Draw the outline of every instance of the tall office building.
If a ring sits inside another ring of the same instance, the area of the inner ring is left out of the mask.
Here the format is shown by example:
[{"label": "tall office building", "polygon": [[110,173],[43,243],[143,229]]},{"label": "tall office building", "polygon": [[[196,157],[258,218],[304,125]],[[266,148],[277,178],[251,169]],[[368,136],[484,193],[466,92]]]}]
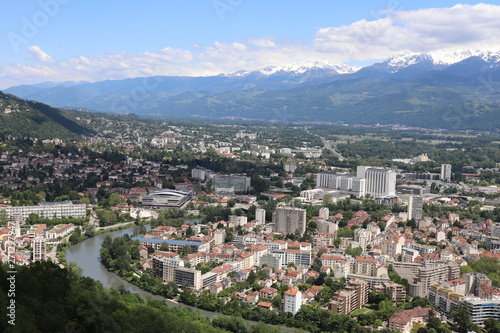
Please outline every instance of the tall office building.
[{"label": "tall office building", "polygon": [[289,207],[278,207],[272,216],[272,220],[275,226],[275,232],[283,232],[288,234],[293,233],[298,229],[302,235],[305,231],[306,227],[306,210],[302,209],[295,208]]},{"label": "tall office building", "polygon": [[366,179],[365,192],[375,198],[379,197],[388,196],[395,196],[396,192],[395,188],[396,182],[396,173],[394,170],[390,170],[378,168],[368,168],[365,172]]},{"label": "tall office building", "polygon": [[451,164],[443,164],[442,163],[441,168],[440,180],[449,182],[450,180],[451,182],[451,177],[452,173],[451,168],[452,168]]},{"label": "tall office building", "polygon": [[408,198],[407,210],[408,214],[408,220],[413,219],[418,220],[422,218],[423,214],[422,215],[423,209],[423,197],[418,195],[409,195]]}]

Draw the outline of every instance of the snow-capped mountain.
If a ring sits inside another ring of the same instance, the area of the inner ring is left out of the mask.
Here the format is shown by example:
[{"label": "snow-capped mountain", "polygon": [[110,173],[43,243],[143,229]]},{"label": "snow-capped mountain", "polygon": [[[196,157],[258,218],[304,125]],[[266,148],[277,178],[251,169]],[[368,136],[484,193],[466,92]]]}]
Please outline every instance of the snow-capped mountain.
[{"label": "snow-capped mountain", "polygon": [[403,53],[389,58],[380,64],[384,69],[384,67],[392,73],[394,73],[402,69],[415,65],[422,63],[427,63],[434,64],[432,57],[428,54],[422,53],[416,53],[407,51]]},{"label": "snow-capped mountain", "polygon": [[[473,72],[500,67],[500,51],[486,51],[459,50],[455,51],[443,51],[428,53],[418,53],[407,51],[389,58],[381,62],[361,68],[355,75],[356,77],[387,78],[391,77],[401,79],[408,79],[428,72],[444,70],[447,73],[453,73],[461,76],[460,71],[469,72]],[[464,71],[465,66],[470,68]]]},{"label": "snow-capped mountain", "polygon": [[435,64],[448,65],[452,65],[462,61],[471,57],[478,57],[488,63],[493,64],[500,64],[500,51],[490,51],[470,50],[466,50],[446,51],[444,50],[442,51],[431,52],[430,54]]},{"label": "snow-capped mountain", "polygon": [[335,75],[350,74],[359,70],[359,67],[342,64],[331,64],[327,61],[321,60],[312,60],[308,61],[296,62],[278,66],[269,66],[264,68],[253,70],[243,70],[226,74],[224,75],[229,77],[240,76],[246,76],[254,74],[259,74],[265,76],[270,76],[278,73],[280,74],[301,75],[310,71],[323,71]]},{"label": "snow-capped mountain", "polygon": [[381,68],[389,70],[392,74],[408,67],[425,63],[433,66],[437,69],[452,65],[472,57],[477,57],[493,65],[500,64],[500,51],[490,51],[468,50],[447,51],[443,50],[429,53],[418,53],[407,51],[395,56],[393,56],[380,63],[374,64]]}]

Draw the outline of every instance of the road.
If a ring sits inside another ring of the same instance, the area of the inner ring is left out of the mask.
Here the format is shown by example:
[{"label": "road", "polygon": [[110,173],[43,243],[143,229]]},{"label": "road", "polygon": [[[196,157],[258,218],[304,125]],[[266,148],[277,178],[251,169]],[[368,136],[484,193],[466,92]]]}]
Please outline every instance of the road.
[{"label": "road", "polygon": [[311,133],[306,127],[305,130],[308,134],[316,136],[320,138],[325,148],[331,151],[337,157],[339,161],[343,161],[346,159],[340,153],[333,149],[333,148],[329,142],[325,138],[320,136],[317,134]]}]

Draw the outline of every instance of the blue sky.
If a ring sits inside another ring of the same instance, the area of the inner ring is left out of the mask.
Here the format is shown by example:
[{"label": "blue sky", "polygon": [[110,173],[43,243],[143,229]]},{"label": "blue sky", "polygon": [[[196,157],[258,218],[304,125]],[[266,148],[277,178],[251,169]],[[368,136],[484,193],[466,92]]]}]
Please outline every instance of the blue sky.
[{"label": "blue sky", "polygon": [[13,85],[50,81],[79,80],[92,81],[154,75],[209,75],[245,69],[252,69],[312,59],[320,59],[337,64],[364,65],[405,51],[430,52],[446,49],[500,49],[500,1],[480,2],[463,0],[459,6],[456,1],[398,0],[340,2],[329,0],[298,1],[228,0],[141,1],[115,0],[96,1],[56,0],[23,1],[3,0],[2,5],[2,19],[0,23],[0,90]]}]

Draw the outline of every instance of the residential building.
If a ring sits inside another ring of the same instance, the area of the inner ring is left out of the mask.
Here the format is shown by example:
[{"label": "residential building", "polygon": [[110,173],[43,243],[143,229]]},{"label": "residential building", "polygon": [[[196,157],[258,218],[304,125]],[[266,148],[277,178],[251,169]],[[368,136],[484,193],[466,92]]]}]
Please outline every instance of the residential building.
[{"label": "residential building", "polygon": [[337,291],[333,296],[329,304],[330,310],[335,313],[346,314],[350,314],[356,310],[362,308],[368,301],[368,292],[369,294],[368,284],[364,281],[356,279],[351,279],[346,285],[344,290]]},{"label": "residential building", "polygon": [[442,164],[441,167],[440,180],[448,182],[451,181],[452,171],[452,165],[450,164]]},{"label": "residential building", "polygon": [[272,220],[275,226],[275,232],[278,232],[290,234],[294,233],[298,230],[302,235],[305,231],[306,227],[306,210],[297,208],[287,207],[278,207],[272,216]]},{"label": "residential building", "polygon": [[198,290],[202,288],[201,271],[192,268],[188,268],[179,266],[180,267],[175,268],[174,273],[174,282],[179,285],[191,288],[195,290]]},{"label": "residential building", "polygon": [[280,255],[267,254],[260,257],[260,264],[263,265],[267,265],[273,268],[274,270],[275,271],[281,269],[283,266],[283,257]]},{"label": "residential building", "polygon": [[435,306],[440,310],[449,313],[449,312],[457,310],[462,300],[463,296],[444,287],[436,284],[431,286],[428,291],[428,298],[431,304]]},{"label": "residential building", "polygon": [[245,175],[216,175],[213,180],[213,183],[215,192],[247,192],[250,188],[250,178]]},{"label": "residential building", "polygon": [[298,288],[294,286],[288,290],[284,293],[284,312],[288,312],[293,314],[294,315],[299,311],[302,304],[302,294]]},{"label": "residential building", "polygon": [[43,218],[48,218],[52,219],[65,217],[70,218],[82,218],[86,217],[86,204],[74,204],[70,201],[65,201],[61,202],[41,202],[35,206],[12,206],[2,207],[2,210],[6,210],[8,220],[12,216],[16,216],[16,218],[22,221],[26,220],[31,214],[36,214]]},{"label": "residential building", "polygon": [[266,287],[259,290],[259,298],[262,299],[267,299],[271,300],[278,294],[278,290],[274,288],[270,287]]},{"label": "residential building", "polygon": [[421,219],[423,216],[423,197],[418,195],[408,195],[407,208],[408,216],[408,220],[414,219],[417,220]]},{"label": "residential building", "polygon": [[214,245],[219,245],[224,244],[226,233],[225,229],[216,229],[214,232]]},{"label": "residential building", "polygon": [[392,281],[388,282],[384,282],[381,284],[384,288],[384,292],[393,303],[402,303],[406,301],[406,288],[402,285]]},{"label": "residential building", "polygon": [[355,230],[354,235],[354,240],[358,242],[360,247],[364,250],[366,249],[367,245],[371,243],[373,234],[372,232],[366,229],[359,228]]},{"label": "residential building", "polygon": [[33,262],[38,261],[45,261],[46,259],[46,241],[45,237],[41,236],[36,236],[33,240],[33,245],[32,260]]},{"label": "residential building", "polygon": [[261,224],[265,224],[266,220],[266,212],[265,210],[261,208],[257,208],[255,212],[255,220],[259,222],[255,223],[258,225]]},{"label": "residential building", "polygon": [[174,272],[177,267],[184,267],[184,263],[177,253],[161,251],[157,251],[151,256],[152,260],[152,275],[160,279],[165,283],[174,281]]},{"label": "residential building", "polygon": [[322,207],[321,209],[320,207],[319,214],[319,218],[325,220],[325,221],[329,219],[329,209],[326,207]]},{"label": "residential building", "polygon": [[210,249],[210,244],[204,242],[186,241],[182,240],[162,239],[151,238],[137,237],[132,237],[132,240],[139,240],[140,244],[145,245],[146,247],[154,249],[156,251],[160,250],[161,245],[165,243],[168,244],[168,251],[180,253],[184,250],[185,246],[190,246],[192,253],[201,252],[208,252]]},{"label": "residential building", "polygon": [[469,297],[462,300],[464,304],[468,307],[471,317],[471,321],[476,324],[483,324],[485,320],[490,318],[500,320],[500,299],[481,299],[479,298]]},{"label": "residential building", "polygon": [[458,265],[455,263],[440,263],[432,265],[423,265],[415,263],[394,262],[393,265],[395,272],[402,278],[406,278],[409,283],[409,295],[412,296],[426,297],[428,293],[429,288],[433,285],[459,278],[460,272]]},{"label": "residential building", "polygon": [[400,331],[398,332],[409,333],[411,329],[415,323],[419,323],[426,324],[430,309],[418,307],[410,310],[403,310],[397,311],[393,314],[389,320],[389,330]]},{"label": "residential building", "polygon": [[335,223],[327,221],[322,221],[320,219],[317,223],[318,227],[317,228],[318,233],[325,233],[334,234],[336,233],[338,229],[338,225]]},{"label": "residential building", "polygon": [[351,264],[351,273],[355,274],[359,274],[371,276],[377,276],[377,264],[376,260],[372,257],[357,256],[355,259]]}]

